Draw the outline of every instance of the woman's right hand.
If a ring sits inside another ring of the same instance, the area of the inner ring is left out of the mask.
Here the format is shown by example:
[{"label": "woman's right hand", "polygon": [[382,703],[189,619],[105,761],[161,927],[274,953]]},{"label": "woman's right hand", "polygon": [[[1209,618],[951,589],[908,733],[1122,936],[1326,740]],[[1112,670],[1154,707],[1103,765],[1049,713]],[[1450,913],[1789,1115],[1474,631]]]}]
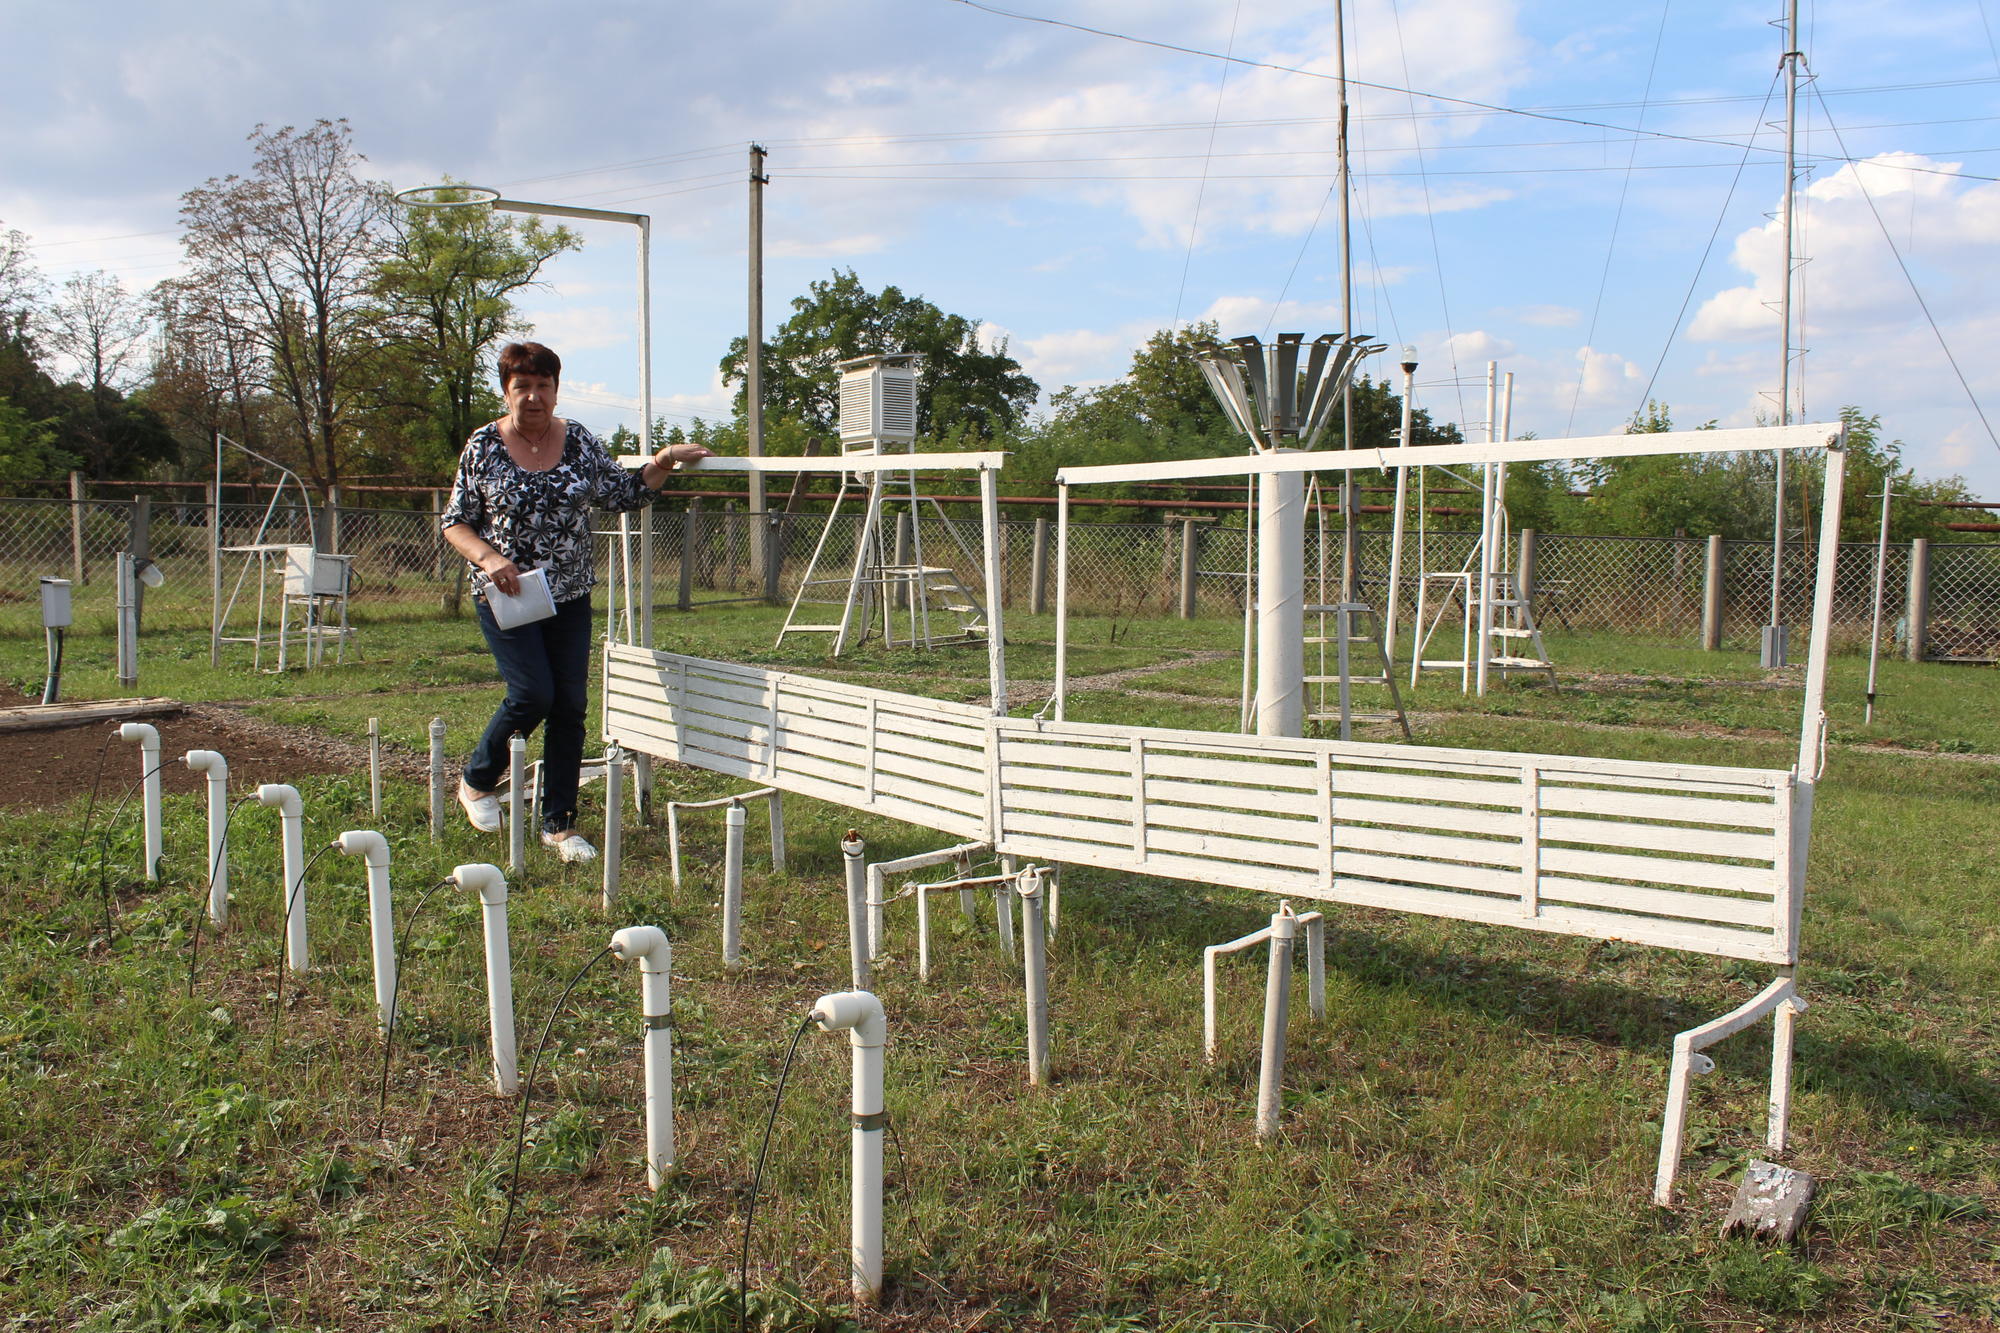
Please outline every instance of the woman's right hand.
[{"label": "woman's right hand", "polygon": [[500,592],[509,596],[518,595],[521,585],[521,571],[515,563],[496,550],[481,562],[481,568]]}]

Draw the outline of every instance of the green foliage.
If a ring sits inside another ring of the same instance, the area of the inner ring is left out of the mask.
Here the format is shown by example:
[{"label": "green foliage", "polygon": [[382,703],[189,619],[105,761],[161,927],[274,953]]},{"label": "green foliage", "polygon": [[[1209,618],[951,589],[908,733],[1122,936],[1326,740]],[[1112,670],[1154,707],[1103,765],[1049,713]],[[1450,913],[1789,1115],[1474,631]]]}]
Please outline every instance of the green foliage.
[{"label": "green foliage", "polygon": [[243,1286],[224,1283],[198,1285],[188,1292],[152,1290],[115,1302],[78,1327],[85,1333],[263,1333],[276,1327],[267,1302]]},{"label": "green foliage", "polygon": [[163,1251],[184,1250],[218,1258],[262,1259],[283,1246],[290,1228],[281,1220],[265,1216],[244,1197],[234,1196],[206,1205],[182,1198],[150,1209],[110,1235],[111,1249],[141,1261],[158,1258]]},{"label": "green foliage", "polygon": [[[767,418],[790,418],[811,432],[831,438],[837,427],[837,362],[858,356],[897,352],[921,353],[924,357],[918,381],[918,432],[922,436],[943,435],[955,429],[986,438],[1017,424],[1040,390],[1007,353],[1006,343],[988,349],[981,341],[978,321],[946,312],[919,296],[907,296],[893,285],[871,294],[851,269],[810,284],[808,294],[792,300],[793,314],[763,348],[762,373]],[[742,384],[746,373],[747,339],[737,338],[720,363],[726,383]],[[740,420],[744,409],[744,393],[738,392],[735,411]]]},{"label": "green foliage", "polygon": [[1810,1313],[1829,1303],[1839,1286],[1829,1274],[1785,1249],[1764,1249],[1751,1242],[1742,1242],[1722,1250],[1710,1265],[1711,1287],[1729,1298],[1771,1315],[1800,1315]]},{"label": "green foliage", "polygon": [[663,1333],[735,1333],[740,1329],[753,1333],[860,1333],[847,1307],[815,1303],[788,1284],[747,1291],[740,1299],[736,1277],[714,1268],[681,1268],[669,1250],[657,1250],[628,1297],[633,1310],[627,1328],[633,1333],[659,1329]]},{"label": "green foliage", "polygon": [[370,462],[431,476],[447,475],[471,431],[505,411],[491,376],[496,347],[503,337],[518,332],[518,317],[511,295],[535,284],[544,265],[582,243],[572,230],[479,207],[403,208],[389,215],[391,246],[373,267],[373,285],[391,330],[382,357],[380,407],[387,419],[401,425],[396,443]]}]

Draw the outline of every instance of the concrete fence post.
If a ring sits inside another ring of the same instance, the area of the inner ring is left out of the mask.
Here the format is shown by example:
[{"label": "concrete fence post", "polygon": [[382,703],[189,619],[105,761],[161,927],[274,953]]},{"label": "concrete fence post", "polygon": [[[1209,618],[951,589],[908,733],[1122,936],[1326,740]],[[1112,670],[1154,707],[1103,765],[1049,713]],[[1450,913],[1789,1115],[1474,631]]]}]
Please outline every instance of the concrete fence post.
[{"label": "concrete fence post", "polygon": [[690,497],[682,518],[681,543],[676,608],[683,611],[691,610],[694,572],[697,555],[702,512],[701,498],[697,495]]},{"label": "concrete fence post", "polygon": [[1519,531],[1516,580],[1517,580],[1516,596],[1532,616],[1538,564],[1538,533],[1535,529],[1530,528]]},{"label": "concrete fence post", "polygon": [[[140,494],[133,500],[130,512],[128,550],[134,561],[135,571],[140,560],[150,560],[151,498]],[[145,584],[137,579],[136,572],[131,592],[133,599],[133,626],[135,633],[140,629],[143,613]]]},{"label": "concrete fence post", "polygon": [[328,544],[326,548],[329,552],[339,553],[344,550],[341,488],[336,485],[327,488]]},{"label": "concrete fence post", "polygon": [[1930,541],[1924,538],[1915,538],[1911,544],[1906,608],[1908,661],[1919,662],[1926,660],[1928,653],[1928,635],[1930,612]]},{"label": "concrete fence post", "polygon": [[1030,577],[1030,613],[1039,615],[1046,613],[1049,552],[1049,523],[1045,517],[1036,517],[1034,525]]},{"label": "concrete fence post", "polygon": [[79,471],[71,471],[69,475],[71,544],[72,548],[72,579],[80,589],[87,581],[84,554],[84,516],[85,498],[83,474]]},{"label": "concrete fence post", "polygon": [[1724,554],[1723,539],[1720,534],[1711,534],[1707,539],[1701,626],[1701,645],[1704,651],[1715,651],[1721,648],[1724,607]]},{"label": "concrete fence post", "polygon": [[1179,611],[1180,619],[1194,619],[1196,612],[1196,598],[1199,539],[1195,520],[1184,517],[1181,521]]}]

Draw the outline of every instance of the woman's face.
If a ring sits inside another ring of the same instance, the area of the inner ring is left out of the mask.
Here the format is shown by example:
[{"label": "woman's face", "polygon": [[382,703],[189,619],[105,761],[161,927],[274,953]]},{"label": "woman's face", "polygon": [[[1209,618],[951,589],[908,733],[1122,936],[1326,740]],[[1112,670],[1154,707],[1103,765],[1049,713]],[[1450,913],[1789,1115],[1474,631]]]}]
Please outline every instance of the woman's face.
[{"label": "woman's face", "polygon": [[503,393],[508,409],[518,426],[534,430],[546,426],[552,418],[557,399],[558,381],[552,377],[526,373],[518,373],[510,377]]}]

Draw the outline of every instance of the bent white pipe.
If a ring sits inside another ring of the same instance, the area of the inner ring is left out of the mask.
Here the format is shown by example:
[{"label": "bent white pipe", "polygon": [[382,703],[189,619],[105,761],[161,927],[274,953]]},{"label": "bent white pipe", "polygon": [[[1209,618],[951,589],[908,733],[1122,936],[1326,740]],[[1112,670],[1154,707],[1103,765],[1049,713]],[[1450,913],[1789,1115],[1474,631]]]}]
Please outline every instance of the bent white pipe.
[{"label": "bent white pipe", "polygon": [[446,787],[445,743],[446,725],[442,717],[432,718],[428,728],[430,777],[430,837],[433,842],[439,841],[443,833],[447,798]]},{"label": "bent white pipe", "polygon": [[740,964],[743,899],[743,872],[745,831],[747,815],[739,799],[731,802],[725,813],[726,832],[723,901],[723,959],[726,966],[734,967]]},{"label": "bent white pipe", "polygon": [[882,1288],[883,1235],[882,1223],[884,1100],[884,1048],[886,1044],[886,1019],[879,999],[867,991],[853,990],[822,996],[814,1005],[812,1016],[824,1031],[847,1030],[850,1038],[853,1073],[851,1109],[851,1289],[858,1302],[879,1304]]},{"label": "bent white pipe", "polygon": [[453,883],[478,892],[482,904],[493,1072],[498,1093],[509,1097],[518,1091],[518,1072],[507,914],[507,883],[499,868],[486,862],[457,866],[452,873]]},{"label": "bent white pipe", "polygon": [[335,844],[343,853],[362,856],[366,867],[374,980],[379,1019],[386,1032],[393,1026],[396,970],[389,848],[385,838],[378,831],[352,830],[341,833]]},{"label": "bent white pipe", "polygon": [[1021,900],[1029,1072],[1030,1085],[1041,1086],[1048,1081],[1048,1008],[1044,919],[1045,872],[1039,868],[1030,868],[1021,875],[1016,890]]},{"label": "bent white pipe", "polygon": [[137,741],[140,747],[142,770],[142,796],[144,835],[144,869],[147,880],[159,880],[158,866],[162,853],[162,802],[160,770],[160,737],[156,727],[146,723],[126,722],[119,727],[119,738],[126,741]]},{"label": "bent white pipe", "polygon": [[641,971],[644,1044],[645,1115],[649,1190],[658,1191],[675,1162],[673,1102],[673,1068],[670,983],[671,945],[663,932],[654,926],[638,926],[617,930],[610,942],[611,951],[622,960],[639,962]]},{"label": "bent white pipe", "polygon": [[607,749],[605,760],[606,795],[605,800],[606,816],[604,834],[602,885],[602,909],[607,916],[614,910],[621,889],[622,871],[622,807],[625,751],[615,745]]},{"label": "bent white pipe", "polygon": [[228,886],[227,882],[228,768],[226,759],[221,753],[211,750],[190,750],[184,754],[183,761],[189,769],[204,774],[207,778],[209,913],[212,923],[219,929],[226,923],[228,903]]},{"label": "bent white pipe", "polygon": [[871,951],[868,937],[865,880],[865,843],[856,830],[849,829],[841,844],[847,897],[852,985],[856,991],[865,990],[871,980]]},{"label": "bent white pipe", "polygon": [[255,797],[261,804],[279,809],[282,850],[281,910],[286,914],[284,924],[288,965],[297,975],[309,970],[307,930],[307,896],[303,878],[303,811],[301,797],[294,787],[284,784],[265,784],[258,787]]},{"label": "bent white pipe", "polygon": [[509,873],[518,874],[523,870],[525,854],[525,824],[523,802],[525,780],[526,742],[524,737],[517,733],[509,741],[509,794],[508,817],[509,845]]},{"label": "bent white pipe", "polygon": [[[865,900],[868,918],[868,954],[871,961],[884,954],[886,933],[885,914],[889,900],[886,889],[886,876],[952,863],[959,864],[961,878],[968,876],[970,854],[988,849],[988,843],[970,842],[943,849],[915,854],[867,866]],[[962,891],[961,903],[969,920],[973,918],[970,888]],[[856,979],[856,989],[865,989],[867,984],[865,976]]]},{"label": "bent white pipe", "polygon": [[1286,1032],[1289,1014],[1292,956],[1297,929],[1297,919],[1289,903],[1281,903],[1279,911],[1271,917],[1270,940],[1256,1132],[1259,1140],[1268,1140],[1276,1135],[1279,1122]]}]

